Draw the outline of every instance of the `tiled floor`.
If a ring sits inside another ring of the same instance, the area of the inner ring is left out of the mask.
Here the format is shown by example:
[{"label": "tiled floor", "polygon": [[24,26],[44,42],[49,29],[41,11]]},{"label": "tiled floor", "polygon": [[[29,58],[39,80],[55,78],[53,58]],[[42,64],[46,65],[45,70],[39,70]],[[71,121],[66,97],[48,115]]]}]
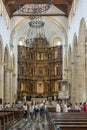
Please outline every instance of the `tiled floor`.
[{"label": "tiled floor", "polygon": [[30,118],[25,121],[25,119],[18,121],[17,120],[14,124],[9,130],[49,130],[48,126],[48,122],[46,118],[46,115],[44,119],[41,118],[39,114],[38,114],[36,119],[31,120]]}]

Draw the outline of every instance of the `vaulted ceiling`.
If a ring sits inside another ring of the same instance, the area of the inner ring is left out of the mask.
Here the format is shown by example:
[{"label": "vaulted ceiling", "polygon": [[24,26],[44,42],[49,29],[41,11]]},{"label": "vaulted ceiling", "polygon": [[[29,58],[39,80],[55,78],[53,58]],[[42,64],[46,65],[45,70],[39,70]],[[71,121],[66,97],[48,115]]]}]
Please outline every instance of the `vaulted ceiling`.
[{"label": "vaulted ceiling", "polygon": [[[17,8],[16,8],[14,3],[16,2],[14,1],[18,1],[20,3],[18,4],[22,6],[21,7],[27,4],[31,4],[35,2],[36,1],[40,3],[40,4],[44,4],[46,0],[2,0],[5,6],[7,11],[10,18],[14,16],[28,16],[32,14],[21,14],[23,13],[15,14],[15,12],[19,9]],[[68,17],[72,4],[73,0],[52,0],[51,4],[56,7],[58,7],[56,8],[62,11],[60,14],[59,12],[57,13],[53,12],[55,13],[52,13],[52,8],[51,11],[49,13],[41,14],[43,16],[63,16]]]}]

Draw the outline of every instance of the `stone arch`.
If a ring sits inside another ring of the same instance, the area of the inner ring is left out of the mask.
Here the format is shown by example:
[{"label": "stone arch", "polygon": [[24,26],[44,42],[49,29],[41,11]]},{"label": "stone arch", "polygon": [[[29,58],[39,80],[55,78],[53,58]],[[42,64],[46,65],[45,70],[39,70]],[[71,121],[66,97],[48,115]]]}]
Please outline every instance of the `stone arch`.
[{"label": "stone arch", "polygon": [[78,40],[78,44],[84,45],[85,39],[86,26],[86,23],[84,18],[82,18],[80,24],[79,29]]},{"label": "stone arch", "polygon": [[[59,37],[55,37],[53,41],[54,46],[61,45],[62,45],[61,38]],[[60,42],[60,44],[57,43]]]},{"label": "stone arch", "polygon": [[[13,29],[11,33],[10,40],[10,46],[13,47],[14,46],[13,42],[15,34],[19,27],[23,25],[25,22],[29,21],[29,18],[24,19],[26,18],[23,19],[17,24],[16,25]],[[65,43],[66,44],[67,44],[68,38],[67,39],[67,34],[64,28],[60,22],[54,18],[50,17],[51,18],[45,17],[47,19],[54,23],[60,28],[64,35]]]}]

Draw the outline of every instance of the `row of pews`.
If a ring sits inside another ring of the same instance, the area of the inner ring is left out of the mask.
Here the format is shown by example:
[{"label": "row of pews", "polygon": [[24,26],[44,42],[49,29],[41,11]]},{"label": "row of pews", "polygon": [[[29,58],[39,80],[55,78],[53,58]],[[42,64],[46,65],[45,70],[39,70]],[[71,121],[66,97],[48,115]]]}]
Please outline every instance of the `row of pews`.
[{"label": "row of pews", "polygon": [[87,130],[87,113],[85,112],[64,112],[66,113],[62,112],[61,113],[49,112],[48,110],[47,114],[47,118],[49,122],[49,128],[52,130]]},{"label": "row of pews", "polygon": [[5,110],[0,110],[0,130],[7,130],[13,125],[16,120],[20,120],[23,119],[23,110],[7,109],[3,109]]}]

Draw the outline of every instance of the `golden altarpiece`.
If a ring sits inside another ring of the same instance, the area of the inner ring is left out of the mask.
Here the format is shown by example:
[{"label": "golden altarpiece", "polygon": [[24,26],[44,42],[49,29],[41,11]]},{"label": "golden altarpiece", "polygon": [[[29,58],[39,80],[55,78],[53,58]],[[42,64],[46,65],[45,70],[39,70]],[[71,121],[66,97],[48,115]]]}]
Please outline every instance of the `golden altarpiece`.
[{"label": "golden altarpiece", "polygon": [[51,47],[50,46],[46,39],[39,37],[40,38],[35,38],[34,42],[29,46],[18,46],[18,92],[17,90],[18,95],[18,99],[19,101],[21,97],[24,93],[27,97],[28,100],[31,97],[35,98],[36,97],[46,97],[44,98],[50,97],[54,97],[58,92],[60,88],[60,82],[58,82],[58,80],[62,80],[62,44],[61,46],[57,46]]}]

